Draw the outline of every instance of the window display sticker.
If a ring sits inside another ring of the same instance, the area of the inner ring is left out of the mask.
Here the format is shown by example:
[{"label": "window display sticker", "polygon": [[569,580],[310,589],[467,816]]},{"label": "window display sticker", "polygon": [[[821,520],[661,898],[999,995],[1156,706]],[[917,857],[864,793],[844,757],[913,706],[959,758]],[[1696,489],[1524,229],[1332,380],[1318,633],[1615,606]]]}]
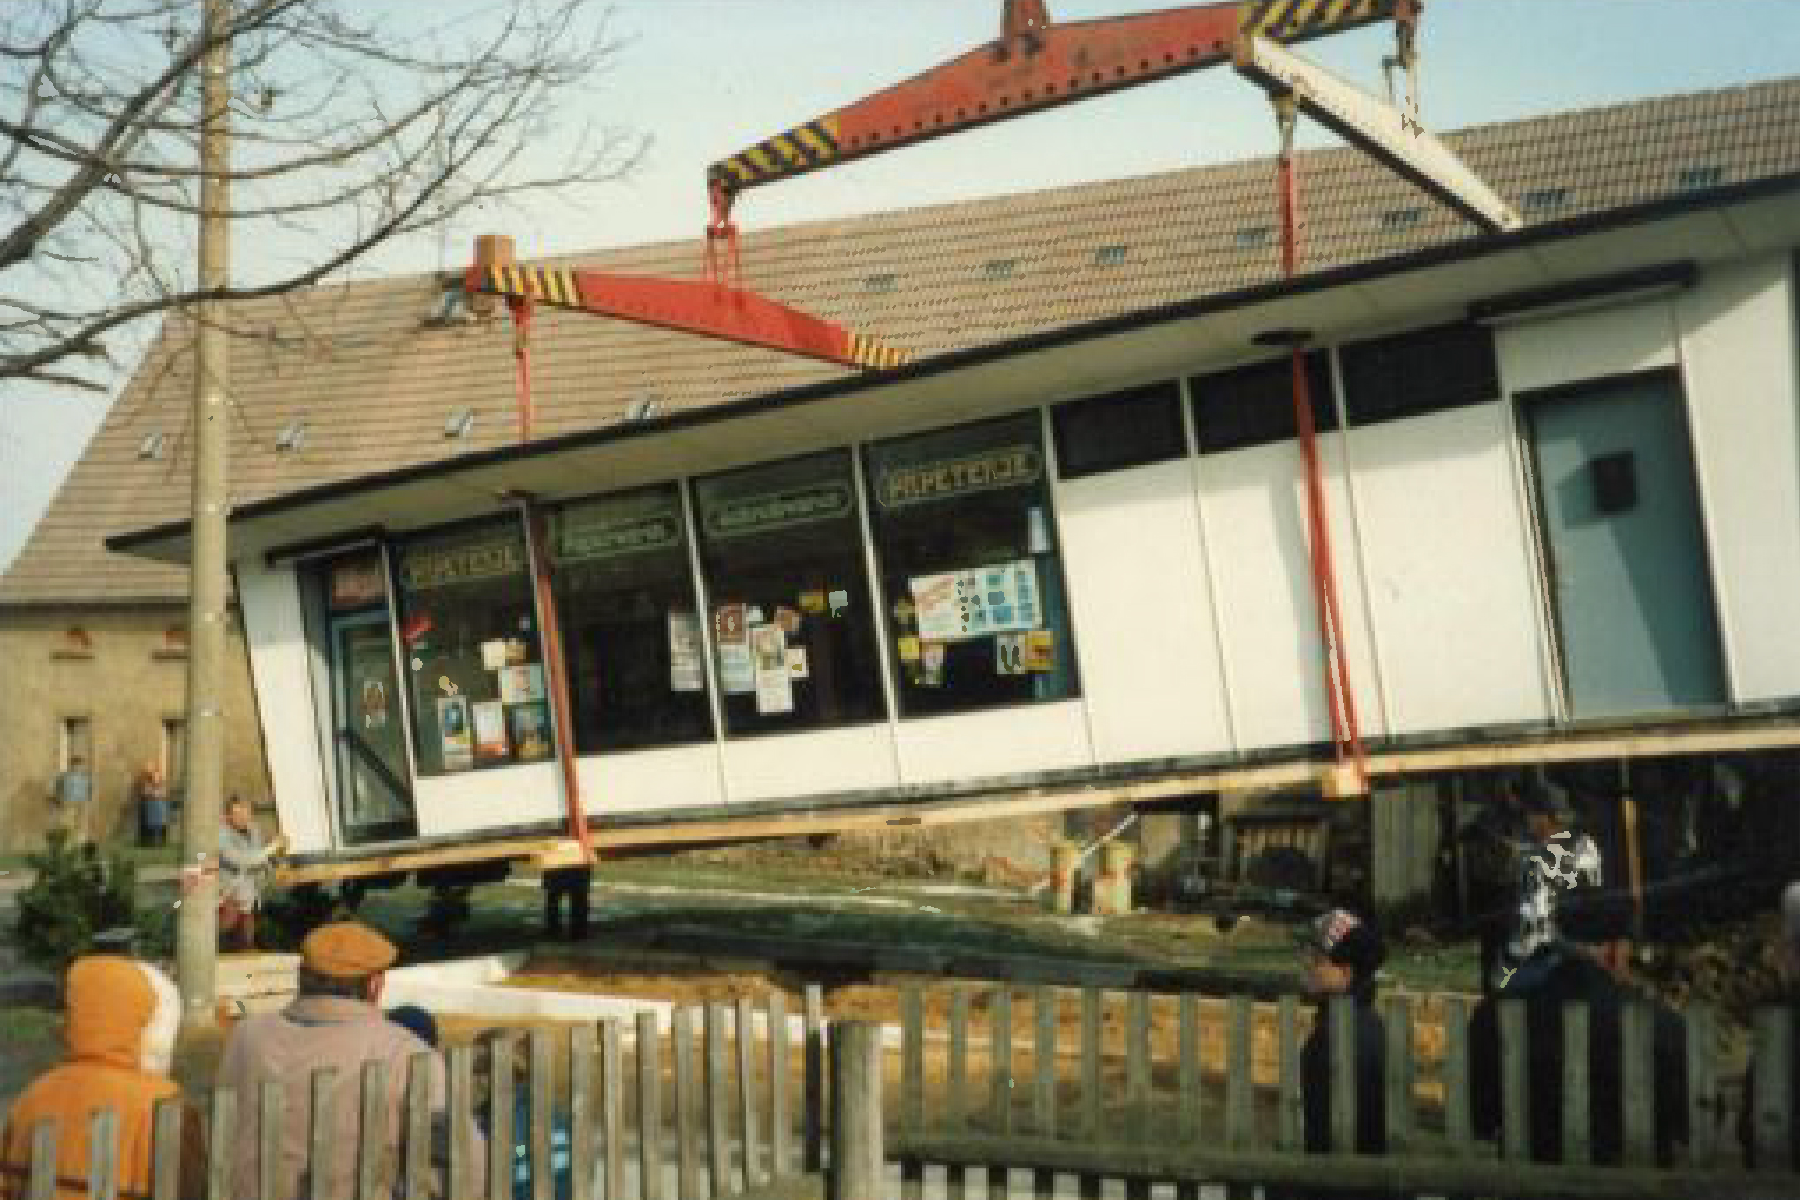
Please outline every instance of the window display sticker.
[{"label": "window display sticker", "polygon": [[670,653],[670,689],[677,692],[704,691],[704,676],[699,614],[691,612],[670,611],[667,615]]},{"label": "window display sticker", "polygon": [[777,607],[774,611],[774,624],[786,634],[798,633],[801,623],[801,615],[797,609],[785,605]]},{"label": "window display sticker", "polygon": [[720,688],[726,694],[746,694],[755,691],[755,673],[750,648],[747,643],[719,643],[718,650]]},{"label": "window display sticker", "polygon": [[716,640],[722,646],[747,643],[747,630],[748,624],[746,606],[740,603],[720,605],[715,611],[715,628]]},{"label": "window display sticker", "polygon": [[543,700],[545,696],[543,670],[540,664],[504,667],[499,674],[500,699],[507,704],[516,704]]},{"label": "window display sticker", "polygon": [[1003,676],[1020,675],[1025,674],[1026,642],[1029,635],[1021,633],[998,634],[995,639],[996,653],[996,673]]},{"label": "window display sticker", "polygon": [[361,707],[364,731],[376,731],[385,729],[388,723],[389,707],[386,685],[380,679],[365,679],[361,686]]},{"label": "window display sticker", "polygon": [[460,695],[438,697],[436,701],[437,718],[440,734],[443,765],[446,770],[466,770],[473,766],[473,740],[471,734],[468,700]]},{"label": "window display sticker", "polygon": [[897,650],[900,661],[910,663],[920,661],[920,638],[914,635],[902,635],[897,640]]},{"label": "window display sticker", "polygon": [[747,626],[755,626],[765,623],[766,619],[763,610],[760,606],[751,605],[745,607],[745,621]]},{"label": "window display sticker", "polygon": [[498,671],[508,665],[508,646],[504,639],[494,639],[480,643],[480,652],[483,670]]},{"label": "window display sticker", "polygon": [[1050,630],[1032,630],[1025,634],[1024,669],[1031,672],[1049,672],[1056,669],[1055,639],[1054,632]]},{"label": "window display sticker", "polygon": [[847,590],[835,589],[828,592],[828,604],[831,615],[835,616],[849,607],[849,599]]},{"label": "window display sticker", "polygon": [[918,611],[918,627],[921,638],[946,641],[1034,629],[1041,623],[1036,565],[1028,559],[982,567],[913,577],[908,584]]},{"label": "window display sticker", "polygon": [[498,701],[483,701],[471,705],[475,756],[483,762],[509,758],[510,750],[505,724],[503,704]]},{"label": "window display sticker", "polygon": [[799,608],[806,613],[816,615],[824,613],[826,608],[826,596],[824,590],[812,590],[799,593],[797,600]]},{"label": "window display sticker", "polygon": [[507,714],[517,758],[527,761],[548,758],[552,752],[547,704],[540,701],[508,707]]},{"label": "window display sticker", "polygon": [[809,667],[806,648],[802,646],[791,646],[786,648],[786,659],[790,680],[804,680],[809,678]]},{"label": "window display sticker", "polygon": [[919,686],[930,687],[939,687],[943,684],[946,649],[944,642],[921,642]]},{"label": "window display sticker", "polygon": [[786,635],[781,626],[770,624],[752,626],[750,630],[750,643],[757,673],[780,671],[785,674],[786,666]]},{"label": "window display sticker", "polygon": [[529,656],[529,646],[523,639],[513,638],[506,641],[504,649],[505,657],[505,665],[514,666],[526,663]]}]

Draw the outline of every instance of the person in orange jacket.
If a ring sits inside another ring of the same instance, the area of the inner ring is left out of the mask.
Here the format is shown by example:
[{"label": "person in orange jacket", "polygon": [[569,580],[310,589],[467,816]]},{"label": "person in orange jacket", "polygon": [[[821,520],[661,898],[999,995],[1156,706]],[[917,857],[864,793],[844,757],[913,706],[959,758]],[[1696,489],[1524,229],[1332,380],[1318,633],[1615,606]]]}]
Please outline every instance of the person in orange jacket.
[{"label": "person in orange jacket", "polygon": [[[180,1087],[169,1077],[181,1014],[179,992],[166,975],[151,965],[109,954],[79,957],[67,971],[65,1029],[68,1059],[34,1079],[12,1106],[0,1131],[0,1200],[18,1200],[28,1194],[34,1129],[46,1119],[56,1124],[56,1200],[87,1200],[92,1116],[108,1108],[117,1114],[117,1193],[121,1200],[147,1200],[151,1190],[154,1111],[159,1101],[181,1097]],[[179,1171],[181,1197],[204,1195],[205,1149],[198,1114],[184,1104]]]}]

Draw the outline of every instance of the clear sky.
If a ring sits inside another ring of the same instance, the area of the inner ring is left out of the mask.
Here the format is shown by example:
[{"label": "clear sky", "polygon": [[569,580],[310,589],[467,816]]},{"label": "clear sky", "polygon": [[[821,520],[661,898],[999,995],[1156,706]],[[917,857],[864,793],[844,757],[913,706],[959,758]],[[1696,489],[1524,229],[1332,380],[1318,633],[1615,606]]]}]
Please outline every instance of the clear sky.
[{"label": "clear sky", "polygon": [[[586,97],[598,119],[651,133],[650,153],[630,179],[523,210],[483,213],[439,237],[393,247],[368,267],[371,272],[418,271],[461,264],[477,232],[511,233],[524,256],[693,236],[705,225],[704,166],[758,140],[935,64],[998,34],[1001,0],[617,0],[613,27],[626,40],[612,72]],[[1645,96],[1696,90],[1800,73],[1800,0],[1426,0],[1421,36],[1423,113],[1427,126],[1441,130]],[[746,193],[736,211],[747,238],[761,227],[1137,174],[1266,154],[1274,148],[1273,124],[1261,94],[1226,70],[1217,68],[914,147]],[[0,395],[0,564],[9,563],[109,403],[72,393]],[[1312,42],[1302,52],[1374,91],[1380,88],[1379,59],[1391,50],[1390,26]],[[478,5],[468,0],[355,0],[352,10],[383,9],[399,30],[422,15]],[[1166,5],[1138,0],[1046,0],[1054,20],[1088,19]],[[256,248],[238,245],[235,263],[254,272]],[[1314,130],[1306,140],[1323,145],[1330,136]]]}]

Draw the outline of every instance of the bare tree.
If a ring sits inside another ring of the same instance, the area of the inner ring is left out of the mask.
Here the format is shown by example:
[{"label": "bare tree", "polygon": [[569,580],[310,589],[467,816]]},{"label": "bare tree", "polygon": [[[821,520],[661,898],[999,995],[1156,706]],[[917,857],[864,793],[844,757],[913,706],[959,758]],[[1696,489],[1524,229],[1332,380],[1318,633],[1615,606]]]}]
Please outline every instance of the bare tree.
[{"label": "bare tree", "polygon": [[451,223],[477,205],[617,178],[644,148],[641,136],[591,120],[586,96],[619,49],[597,0],[489,0],[473,5],[413,2],[388,7],[386,25],[355,0],[238,0],[223,34],[232,58],[231,230],[244,268],[230,289],[203,293],[194,286],[194,226],[199,207],[200,62],[209,44],[198,35],[198,0],[5,0],[0,5],[0,377],[104,390],[143,319],[202,300],[272,295],[327,280],[396,239]]}]

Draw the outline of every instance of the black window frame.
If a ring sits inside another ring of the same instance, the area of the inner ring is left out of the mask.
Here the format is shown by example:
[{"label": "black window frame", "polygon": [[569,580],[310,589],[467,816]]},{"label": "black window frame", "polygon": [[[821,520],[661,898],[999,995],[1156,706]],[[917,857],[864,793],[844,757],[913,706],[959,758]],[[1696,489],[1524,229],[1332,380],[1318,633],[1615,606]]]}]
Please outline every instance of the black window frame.
[{"label": "black window frame", "polygon": [[[1297,437],[1292,395],[1291,357],[1285,355],[1189,378],[1189,401],[1195,428],[1196,451],[1200,454],[1217,454],[1292,440]],[[1306,353],[1306,371],[1315,432],[1324,433],[1338,429],[1337,407],[1327,351],[1320,349]]]},{"label": "black window frame", "polygon": [[[1059,479],[1069,480],[1184,458],[1190,453],[1181,407],[1180,381],[1171,379],[1060,403],[1051,407],[1051,426]],[[1084,421],[1120,421],[1129,434],[1150,435],[1148,443],[1118,451],[1087,455],[1082,448],[1092,432],[1080,428]]]},{"label": "black window frame", "polygon": [[1338,350],[1348,426],[1354,428],[1499,400],[1501,394],[1497,354],[1492,328],[1474,321],[1457,321],[1346,344]]}]

